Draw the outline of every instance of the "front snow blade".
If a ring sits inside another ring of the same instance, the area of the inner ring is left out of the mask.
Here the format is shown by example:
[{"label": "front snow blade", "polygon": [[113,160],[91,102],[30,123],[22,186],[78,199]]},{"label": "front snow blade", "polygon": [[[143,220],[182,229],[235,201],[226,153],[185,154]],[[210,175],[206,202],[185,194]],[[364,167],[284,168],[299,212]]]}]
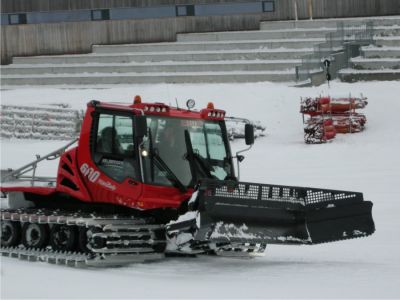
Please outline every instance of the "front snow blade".
[{"label": "front snow blade", "polygon": [[372,214],[372,202],[364,201],[362,193],[321,189],[301,187],[296,187],[261,184],[227,181],[203,180],[199,188],[198,208],[200,215],[200,227],[195,237],[197,241],[212,241],[218,243],[264,243],[287,244],[315,244],[342,240],[371,235],[375,230]]}]

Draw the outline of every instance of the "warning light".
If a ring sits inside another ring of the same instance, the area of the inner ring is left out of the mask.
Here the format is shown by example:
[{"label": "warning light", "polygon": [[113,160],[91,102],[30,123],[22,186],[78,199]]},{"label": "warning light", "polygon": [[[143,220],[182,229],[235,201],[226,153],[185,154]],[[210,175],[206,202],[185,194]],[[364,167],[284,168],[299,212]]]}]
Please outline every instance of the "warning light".
[{"label": "warning light", "polygon": [[155,114],[162,113],[168,113],[169,111],[169,107],[166,105],[162,103],[149,104],[145,103],[143,107],[144,112],[149,113],[157,113]]},{"label": "warning light", "polygon": [[141,102],[141,96],[140,95],[136,95],[134,98],[134,104],[140,104]]},{"label": "warning light", "polygon": [[206,119],[219,120],[223,120],[225,117],[225,111],[219,109],[215,109],[214,106],[215,105],[211,102],[209,102],[207,106],[207,108],[201,110],[200,113],[202,118]]}]

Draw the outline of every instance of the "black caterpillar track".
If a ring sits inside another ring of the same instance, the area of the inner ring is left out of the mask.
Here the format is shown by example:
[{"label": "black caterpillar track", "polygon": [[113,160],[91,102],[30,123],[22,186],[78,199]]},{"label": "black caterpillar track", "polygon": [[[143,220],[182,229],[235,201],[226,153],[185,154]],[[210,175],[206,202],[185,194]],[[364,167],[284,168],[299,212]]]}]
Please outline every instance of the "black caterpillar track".
[{"label": "black caterpillar track", "polygon": [[234,243],[223,247],[218,248],[215,252],[216,255],[221,256],[227,257],[250,258],[260,256],[264,256],[267,244],[263,244],[241,243]]},{"label": "black caterpillar track", "polygon": [[57,210],[33,209],[28,209],[13,210],[9,209],[0,210],[2,222],[18,222],[22,225],[28,223],[46,224],[50,227],[57,225],[75,226],[80,230],[84,230],[87,238],[86,251],[80,249],[76,252],[70,251],[57,251],[46,245],[40,249],[26,248],[21,244],[14,247],[5,247],[1,246],[0,251],[1,255],[32,261],[45,261],[51,263],[77,267],[122,265],[130,263],[157,260],[164,257],[165,242],[163,225],[151,223],[151,219],[113,215],[86,214],[79,212],[70,212]]}]

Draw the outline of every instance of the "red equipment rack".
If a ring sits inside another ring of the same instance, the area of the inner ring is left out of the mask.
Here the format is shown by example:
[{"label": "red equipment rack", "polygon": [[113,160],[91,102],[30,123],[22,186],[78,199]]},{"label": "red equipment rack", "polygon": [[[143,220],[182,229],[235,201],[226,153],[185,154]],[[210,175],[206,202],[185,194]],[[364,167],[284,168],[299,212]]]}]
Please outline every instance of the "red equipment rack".
[{"label": "red equipment rack", "polygon": [[356,112],[356,109],[363,109],[368,103],[365,97],[345,97],[335,98],[327,96],[329,97],[319,97],[313,98],[309,97],[305,98],[301,98],[301,106],[300,111],[303,115],[304,133],[305,142],[311,144],[324,143],[335,138],[336,133],[353,133],[363,131],[367,120],[365,115]]}]

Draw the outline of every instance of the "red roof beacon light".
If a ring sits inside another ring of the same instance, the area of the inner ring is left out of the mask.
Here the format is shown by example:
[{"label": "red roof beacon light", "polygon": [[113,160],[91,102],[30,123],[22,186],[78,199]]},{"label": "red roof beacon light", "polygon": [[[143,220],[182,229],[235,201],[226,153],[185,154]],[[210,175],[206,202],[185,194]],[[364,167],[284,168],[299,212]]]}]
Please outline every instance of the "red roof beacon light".
[{"label": "red roof beacon light", "polygon": [[136,95],[134,98],[134,104],[138,104],[142,103],[141,96],[140,95]]},{"label": "red roof beacon light", "polygon": [[223,120],[226,112],[224,110],[216,109],[214,108],[214,104],[211,102],[209,102],[206,109],[202,109],[200,113],[201,113],[201,117],[205,119],[219,120]]}]

